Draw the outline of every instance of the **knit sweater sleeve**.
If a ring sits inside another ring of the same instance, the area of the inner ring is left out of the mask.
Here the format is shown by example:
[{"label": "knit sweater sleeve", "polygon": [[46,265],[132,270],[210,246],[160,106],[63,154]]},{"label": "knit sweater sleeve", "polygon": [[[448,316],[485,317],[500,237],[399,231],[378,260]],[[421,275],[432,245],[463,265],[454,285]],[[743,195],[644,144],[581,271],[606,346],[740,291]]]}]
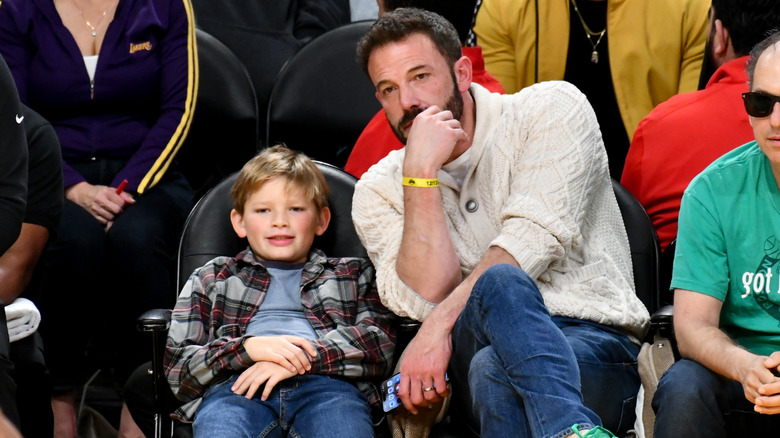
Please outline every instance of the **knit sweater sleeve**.
[{"label": "knit sweater sleeve", "polygon": [[[484,180],[477,187],[496,187],[499,199],[494,202],[499,210],[500,233],[489,245],[500,247],[510,253],[518,263],[532,278],[537,279],[555,262],[568,257],[580,250],[586,238],[585,222],[594,219],[591,215],[596,200],[612,191],[607,170],[607,160],[595,115],[583,94],[573,86],[564,82],[547,82],[526,89],[514,97],[512,111],[504,110],[491,138],[485,143],[506,146],[496,148],[491,164],[492,172],[478,172],[476,177]],[[503,193],[500,187],[508,187],[508,193]]]},{"label": "knit sweater sleeve", "polygon": [[395,269],[403,233],[404,222],[403,218],[404,212],[400,165],[403,159],[403,151],[394,151],[379,163],[358,182],[354,192],[352,215],[357,232],[376,268],[376,281],[382,303],[397,315],[422,321],[433,308],[434,304],[424,299],[402,281]]}]

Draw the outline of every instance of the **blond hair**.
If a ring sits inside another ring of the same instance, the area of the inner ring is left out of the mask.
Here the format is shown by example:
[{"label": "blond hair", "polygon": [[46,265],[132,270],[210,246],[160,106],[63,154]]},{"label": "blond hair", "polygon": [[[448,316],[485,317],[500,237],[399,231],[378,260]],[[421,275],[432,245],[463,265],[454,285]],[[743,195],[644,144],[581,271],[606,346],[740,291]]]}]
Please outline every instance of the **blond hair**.
[{"label": "blond hair", "polygon": [[306,198],[312,201],[319,211],[328,206],[327,197],[330,191],[324,176],[315,163],[303,153],[290,149],[283,145],[278,145],[263,150],[245,164],[241,170],[231,190],[231,196],[234,209],[243,214],[245,204],[251,195],[262,187],[264,183],[276,177],[284,177],[287,181],[286,190],[294,188],[302,190]]}]

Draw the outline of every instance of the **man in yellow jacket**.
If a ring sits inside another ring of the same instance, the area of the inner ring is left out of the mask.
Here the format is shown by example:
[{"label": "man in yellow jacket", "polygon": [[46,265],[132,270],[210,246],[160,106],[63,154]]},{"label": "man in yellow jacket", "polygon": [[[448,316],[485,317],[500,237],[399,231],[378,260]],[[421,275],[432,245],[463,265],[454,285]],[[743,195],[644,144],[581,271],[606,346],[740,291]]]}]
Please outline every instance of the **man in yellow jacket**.
[{"label": "man in yellow jacket", "polygon": [[501,82],[507,93],[512,93],[537,82],[562,79],[571,82],[583,91],[596,111],[610,162],[610,173],[616,180],[620,178],[627,149],[638,123],[657,105],[678,93],[696,90],[701,72],[710,0],[483,0],[478,13],[474,30],[482,47],[487,70]]}]

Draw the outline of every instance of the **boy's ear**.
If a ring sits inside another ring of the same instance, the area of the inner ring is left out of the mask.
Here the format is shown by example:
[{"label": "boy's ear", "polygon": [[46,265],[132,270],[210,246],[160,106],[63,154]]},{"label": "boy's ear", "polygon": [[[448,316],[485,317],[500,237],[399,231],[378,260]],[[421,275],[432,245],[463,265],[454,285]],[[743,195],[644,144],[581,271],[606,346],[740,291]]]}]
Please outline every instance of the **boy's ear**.
[{"label": "boy's ear", "polygon": [[331,217],[331,212],[329,207],[324,207],[320,210],[319,217],[319,222],[317,227],[315,230],[315,234],[320,237],[326,231],[330,221]]},{"label": "boy's ear", "polygon": [[243,215],[235,209],[232,209],[230,215],[231,222],[234,230],[239,238],[246,238],[247,234],[243,224]]}]

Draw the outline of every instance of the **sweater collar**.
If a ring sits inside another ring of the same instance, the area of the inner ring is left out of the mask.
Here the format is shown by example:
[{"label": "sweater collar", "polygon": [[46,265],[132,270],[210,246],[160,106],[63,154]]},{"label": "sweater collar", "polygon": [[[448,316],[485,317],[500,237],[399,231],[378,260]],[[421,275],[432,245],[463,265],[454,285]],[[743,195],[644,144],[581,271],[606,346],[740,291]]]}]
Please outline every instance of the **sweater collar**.
[{"label": "sweater collar", "polygon": [[[471,146],[468,150],[470,163],[475,163],[479,162],[486,147],[485,142],[489,133],[500,118],[502,108],[501,101],[502,94],[490,92],[482,86],[476,83],[472,83],[469,90],[473,98],[475,107],[475,128]],[[438,177],[441,183],[455,190],[459,190],[458,185],[452,177],[444,171],[440,171]],[[470,166],[470,170],[465,176],[463,186],[467,183],[476,166]]]}]

